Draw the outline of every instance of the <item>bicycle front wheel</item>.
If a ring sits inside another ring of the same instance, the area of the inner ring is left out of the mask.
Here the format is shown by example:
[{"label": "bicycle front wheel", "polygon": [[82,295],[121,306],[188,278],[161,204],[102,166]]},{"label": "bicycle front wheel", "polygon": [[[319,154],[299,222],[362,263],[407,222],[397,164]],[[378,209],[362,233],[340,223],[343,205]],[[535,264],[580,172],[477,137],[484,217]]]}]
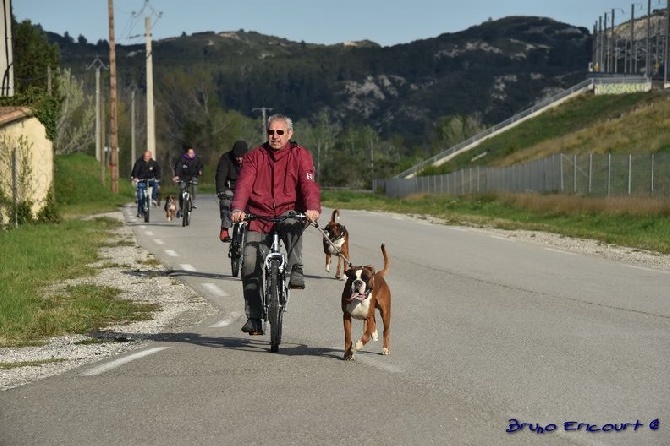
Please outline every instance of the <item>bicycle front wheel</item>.
[{"label": "bicycle front wheel", "polygon": [[182,226],[184,227],[189,225],[190,223],[190,213],[191,203],[190,198],[189,196],[185,196],[183,200],[182,209]]},{"label": "bicycle front wheel", "polygon": [[278,262],[273,261],[270,266],[268,308],[268,317],[270,325],[271,343],[271,352],[278,352],[280,343],[281,343],[283,314],[280,301],[280,297],[282,282],[280,278],[279,267]]},{"label": "bicycle front wheel", "polygon": [[150,207],[151,207],[150,203],[150,199],[145,194],[143,206],[144,221],[145,223],[149,223],[150,219]]}]

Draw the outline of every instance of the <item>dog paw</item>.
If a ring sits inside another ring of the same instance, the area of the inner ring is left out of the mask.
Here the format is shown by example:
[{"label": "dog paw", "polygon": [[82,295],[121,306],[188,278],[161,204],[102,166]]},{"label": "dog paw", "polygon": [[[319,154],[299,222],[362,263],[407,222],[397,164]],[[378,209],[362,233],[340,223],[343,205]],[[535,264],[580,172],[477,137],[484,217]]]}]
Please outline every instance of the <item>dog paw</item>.
[{"label": "dog paw", "polygon": [[390,350],[387,348],[383,348],[382,351],[382,355],[390,355]]},{"label": "dog paw", "polygon": [[378,341],[378,332],[376,329],[372,334],[371,336],[373,341],[375,342]]},{"label": "dog paw", "polygon": [[326,272],[330,272],[330,266],[328,265],[326,265],[325,270]]},{"label": "dog paw", "polygon": [[355,345],[354,349],[357,351],[362,349],[364,344],[363,343],[361,340],[358,340]]},{"label": "dog paw", "polygon": [[343,360],[348,361],[355,361],[355,357],[352,355],[344,355]]}]

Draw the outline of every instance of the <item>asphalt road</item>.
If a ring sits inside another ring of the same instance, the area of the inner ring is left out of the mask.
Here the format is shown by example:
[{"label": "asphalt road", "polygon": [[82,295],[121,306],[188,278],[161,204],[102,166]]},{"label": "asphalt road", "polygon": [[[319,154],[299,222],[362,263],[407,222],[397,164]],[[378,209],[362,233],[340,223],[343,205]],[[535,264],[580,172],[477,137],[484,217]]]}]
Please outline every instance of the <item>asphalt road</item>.
[{"label": "asphalt road", "polygon": [[[382,266],[380,243],[385,243],[392,261],[387,280],[394,296],[390,357],[380,355],[381,342],[369,343],[353,362],[343,361],[343,331],[339,298],[344,284],[325,272],[320,233],[309,227],[304,242],[307,290],[294,292],[279,353],[269,353],[269,336],[250,337],[239,330],[244,321],[240,279],[231,278],[226,248],[218,239],[218,208],[213,196],[202,196],[190,227],[167,223],[155,213],[152,224],[140,224],[129,209],[128,218],[141,244],[174,270],[175,277],[186,282],[221,310],[202,324],[147,349],[0,393],[0,445],[251,445],[264,444],[287,445],[670,445],[670,300],[667,293],[670,274],[512,240],[502,239],[466,229],[433,224],[395,215],[343,210],[341,221],[351,233],[351,263]],[[321,223],[328,221],[330,210],[325,210]],[[357,321],[354,335],[363,328]]]}]

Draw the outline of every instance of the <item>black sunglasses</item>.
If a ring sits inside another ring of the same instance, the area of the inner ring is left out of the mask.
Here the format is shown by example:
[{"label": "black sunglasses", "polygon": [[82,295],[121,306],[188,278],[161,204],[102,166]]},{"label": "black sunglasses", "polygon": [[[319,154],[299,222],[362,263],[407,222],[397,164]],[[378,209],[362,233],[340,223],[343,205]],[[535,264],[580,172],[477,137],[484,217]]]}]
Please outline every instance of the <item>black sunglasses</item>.
[{"label": "black sunglasses", "polygon": [[276,134],[280,136],[285,134],[285,130],[274,130],[268,129],[267,132],[268,135],[272,135],[276,133]]}]

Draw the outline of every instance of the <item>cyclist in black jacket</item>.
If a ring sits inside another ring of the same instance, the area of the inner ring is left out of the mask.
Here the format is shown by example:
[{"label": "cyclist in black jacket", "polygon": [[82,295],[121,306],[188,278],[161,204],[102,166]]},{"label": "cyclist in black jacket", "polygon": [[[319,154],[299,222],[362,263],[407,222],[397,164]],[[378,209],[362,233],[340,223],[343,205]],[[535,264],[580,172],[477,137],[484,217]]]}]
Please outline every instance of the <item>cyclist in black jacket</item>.
[{"label": "cyclist in black jacket", "polygon": [[248,149],[247,142],[242,140],[237,140],[234,144],[231,150],[221,155],[218,164],[215,178],[216,184],[216,192],[219,199],[221,226],[219,237],[222,242],[230,242],[230,237],[229,230],[232,226],[230,207],[235,189],[235,184],[242,167],[243,158]]},{"label": "cyclist in black jacket", "polygon": [[[147,186],[148,187],[152,187],[152,202],[153,206],[157,206],[160,186],[161,172],[160,166],[158,162],[152,158],[152,151],[145,151],[142,157],[138,158],[133,167],[131,174],[132,181],[136,183],[140,180],[149,180]],[[141,200],[140,199],[141,189],[139,186],[137,189],[138,213],[138,218],[140,213],[139,205]]]},{"label": "cyclist in black jacket", "polygon": [[198,207],[195,204],[197,192],[197,187],[198,177],[203,174],[203,163],[197,155],[195,149],[191,146],[187,146],[184,152],[175,165],[175,175],[172,180],[180,183],[179,206],[178,216],[180,216],[183,203],[182,195],[181,191],[186,188],[189,180],[193,180],[193,193],[192,200],[194,209]]}]

